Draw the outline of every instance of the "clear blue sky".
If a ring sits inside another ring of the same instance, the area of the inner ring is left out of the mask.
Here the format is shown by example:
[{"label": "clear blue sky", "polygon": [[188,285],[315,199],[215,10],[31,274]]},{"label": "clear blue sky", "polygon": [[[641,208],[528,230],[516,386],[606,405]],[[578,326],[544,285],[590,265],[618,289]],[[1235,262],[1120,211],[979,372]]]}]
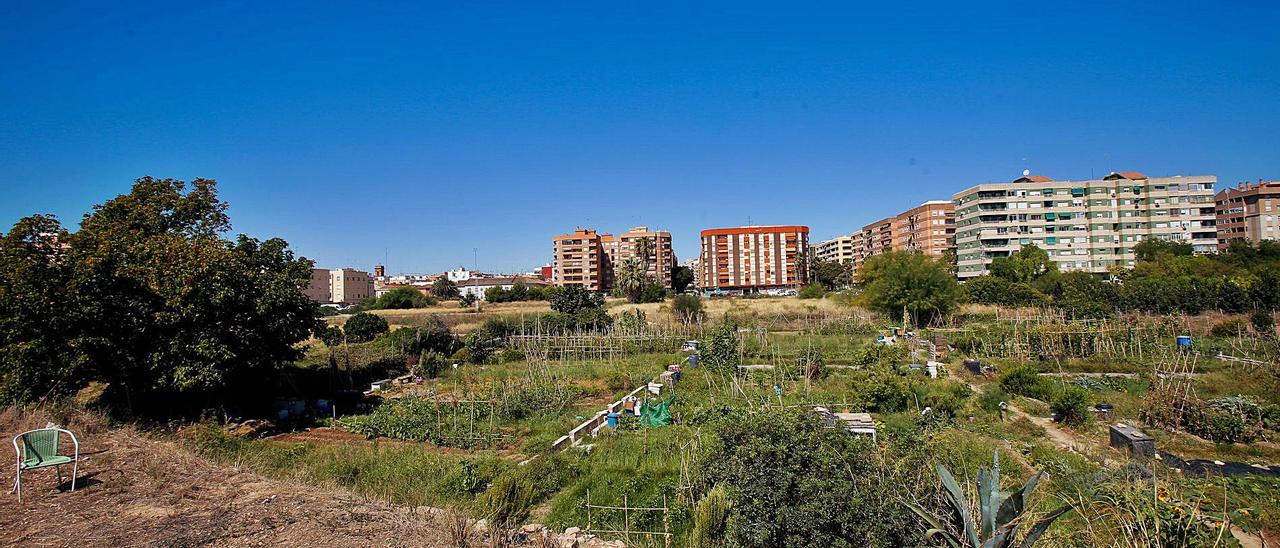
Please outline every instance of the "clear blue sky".
[{"label": "clear blue sky", "polygon": [[387,256],[389,272],[428,272],[471,263],[474,247],[483,270],[519,270],[549,261],[551,237],[584,225],[615,232],[640,223],[673,231],[681,260],[695,255],[699,229],[744,224],[808,224],[815,241],[856,229],[869,221],[984,181],[1011,181],[1025,168],[1062,180],[1133,169],[1152,175],[1215,174],[1222,184],[1280,176],[1280,2],[1124,2],[979,3],[793,3],[593,2],[447,3],[395,8],[351,4],[252,2],[89,4],[11,0],[0,6],[0,225],[35,212],[54,212],[72,227],[91,205],[125,191],[136,176],[218,179],[237,232],[282,237],[321,265],[370,267]]}]

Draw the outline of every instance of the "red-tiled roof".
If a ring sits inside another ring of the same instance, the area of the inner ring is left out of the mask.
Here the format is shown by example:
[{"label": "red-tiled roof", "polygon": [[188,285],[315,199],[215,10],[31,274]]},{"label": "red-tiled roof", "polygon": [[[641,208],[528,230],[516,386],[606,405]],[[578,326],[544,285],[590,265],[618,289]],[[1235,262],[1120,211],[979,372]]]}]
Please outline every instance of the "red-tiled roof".
[{"label": "red-tiled roof", "polygon": [[1132,180],[1144,180],[1149,178],[1140,172],[1132,171],[1124,171],[1122,172],[1114,172],[1104,178],[1110,180],[1122,178]]},{"label": "red-tiled roof", "polygon": [[1040,175],[1026,175],[1012,182],[1015,183],[1032,182],[1036,183],[1051,182],[1054,180],[1046,176]]}]

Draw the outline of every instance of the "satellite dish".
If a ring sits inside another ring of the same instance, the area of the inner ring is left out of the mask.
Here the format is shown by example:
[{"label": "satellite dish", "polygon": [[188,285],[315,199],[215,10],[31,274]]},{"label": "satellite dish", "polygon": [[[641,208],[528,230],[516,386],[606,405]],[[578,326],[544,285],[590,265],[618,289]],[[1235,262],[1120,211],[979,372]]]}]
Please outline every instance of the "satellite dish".
[{"label": "satellite dish", "polygon": [[1024,169],[1023,174],[1023,176],[1029,176],[1030,174],[1030,170],[1028,169]]}]

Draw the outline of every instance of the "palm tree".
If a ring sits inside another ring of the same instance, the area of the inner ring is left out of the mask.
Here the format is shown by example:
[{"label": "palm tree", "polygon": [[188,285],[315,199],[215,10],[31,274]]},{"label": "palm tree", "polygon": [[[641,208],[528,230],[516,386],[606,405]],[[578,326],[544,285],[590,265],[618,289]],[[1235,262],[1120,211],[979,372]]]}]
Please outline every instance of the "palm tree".
[{"label": "palm tree", "polygon": [[639,257],[647,274],[650,264],[650,257],[654,251],[654,244],[652,239],[646,236],[638,238],[634,244],[634,254]]},{"label": "palm tree", "polygon": [[638,259],[630,258],[617,268],[617,286],[628,299],[630,302],[638,302],[641,295],[648,281],[646,269]]}]

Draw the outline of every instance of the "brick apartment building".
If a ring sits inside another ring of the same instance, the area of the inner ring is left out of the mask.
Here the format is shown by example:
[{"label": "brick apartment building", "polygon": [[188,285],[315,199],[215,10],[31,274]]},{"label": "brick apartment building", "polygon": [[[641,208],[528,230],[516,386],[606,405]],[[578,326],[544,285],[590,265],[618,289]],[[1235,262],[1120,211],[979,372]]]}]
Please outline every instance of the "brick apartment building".
[{"label": "brick apartment building", "polygon": [[948,200],[936,200],[926,202],[916,207],[899,214],[894,219],[892,229],[892,249],[919,252],[927,255],[938,256],[954,249],[955,217],[955,204]]},{"label": "brick apartment building", "polygon": [[[646,226],[632,228],[616,237],[608,236],[617,242],[613,246],[606,245],[605,249],[610,265],[610,273],[627,260],[634,258],[647,265],[647,275],[667,288],[671,288],[671,273],[676,260],[672,247],[672,237],[668,231],[652,231]],[[640,239],[648,239],[650,246],[647,257],[641,257],[638,253]]]},{"label": "brick apartment building", "polygon": [[894,216],[881,219],[868,224],[852,234],[823,242],[814,247],[814,257],[818,260],[835,260],[852,264],[854,268],[859,267],[867,258],[893,250],[918,252],[934,256],[942,255],[955,249],[955,207],[952,201],[935,200],[927,202]]},{"label": "brick apartment building", "polygon": [[1265,182],[1260,180],[1256,183],[1238,183],[1235,188],[1228,188],[1215,194],[1217,241],[1217,249],[1225,252],[1233,242],[1242,240],[1255,245],[1262,240],[1280,240],[1280,181]]},{"label": "brick apartment building", "polygon": [[[627,260],[634,258],[647,265],[647,275],[670,289],[672,269],[676,263],[671,234],[667,231],[652,230],[642,226],[632,228],[620,235],[600,234],[594,229],[577,229],[574,233],[553,238],[553,248],[552,281],[557,285],[581,285],[590,291],[607,291],[613,288],[616,268]],[[647,238],[650,244],[647,258],[639,255],[639,241]]]},{"label": "brick apartment building", "polygon": [[701,246],[699,286],[703,291],[727,291],[748,293],[781,289],[794,289],[807,283],[806,261],[809,228],[805,226],[749,226],[745,227],[709,229],[701,232]]},{"label": "brick apartment building", "polygon": [[593,229],[580,229],[573,233],[553,238],[553,261],[552,265],[553,283],[559,286],[578,285],[589,291],[605,291],[609,288],[607,256],[604,249],[601,236]]},{"label": "brick apartment building", "polygon": [[1045,176],[1024,176],[1012,182],[979,184],[955,194],[956,216],[957,276],[963,280],[986,274],[992,259],[1010,255],[1023,245],[1032,244],[1045,249],[1063,271],[1083,271],[1104,275],[1112,266],[1131,267],[1135,261],[1133,246],[1147,238],[1189,243],[1199,253],[1213,252],[1218,243],[1215,225],[1214,188],[1216,176],[1183,176],[1152,178],[1137,172],[1116,172],[1100,179],[1077,181],[1055,181]]}]

